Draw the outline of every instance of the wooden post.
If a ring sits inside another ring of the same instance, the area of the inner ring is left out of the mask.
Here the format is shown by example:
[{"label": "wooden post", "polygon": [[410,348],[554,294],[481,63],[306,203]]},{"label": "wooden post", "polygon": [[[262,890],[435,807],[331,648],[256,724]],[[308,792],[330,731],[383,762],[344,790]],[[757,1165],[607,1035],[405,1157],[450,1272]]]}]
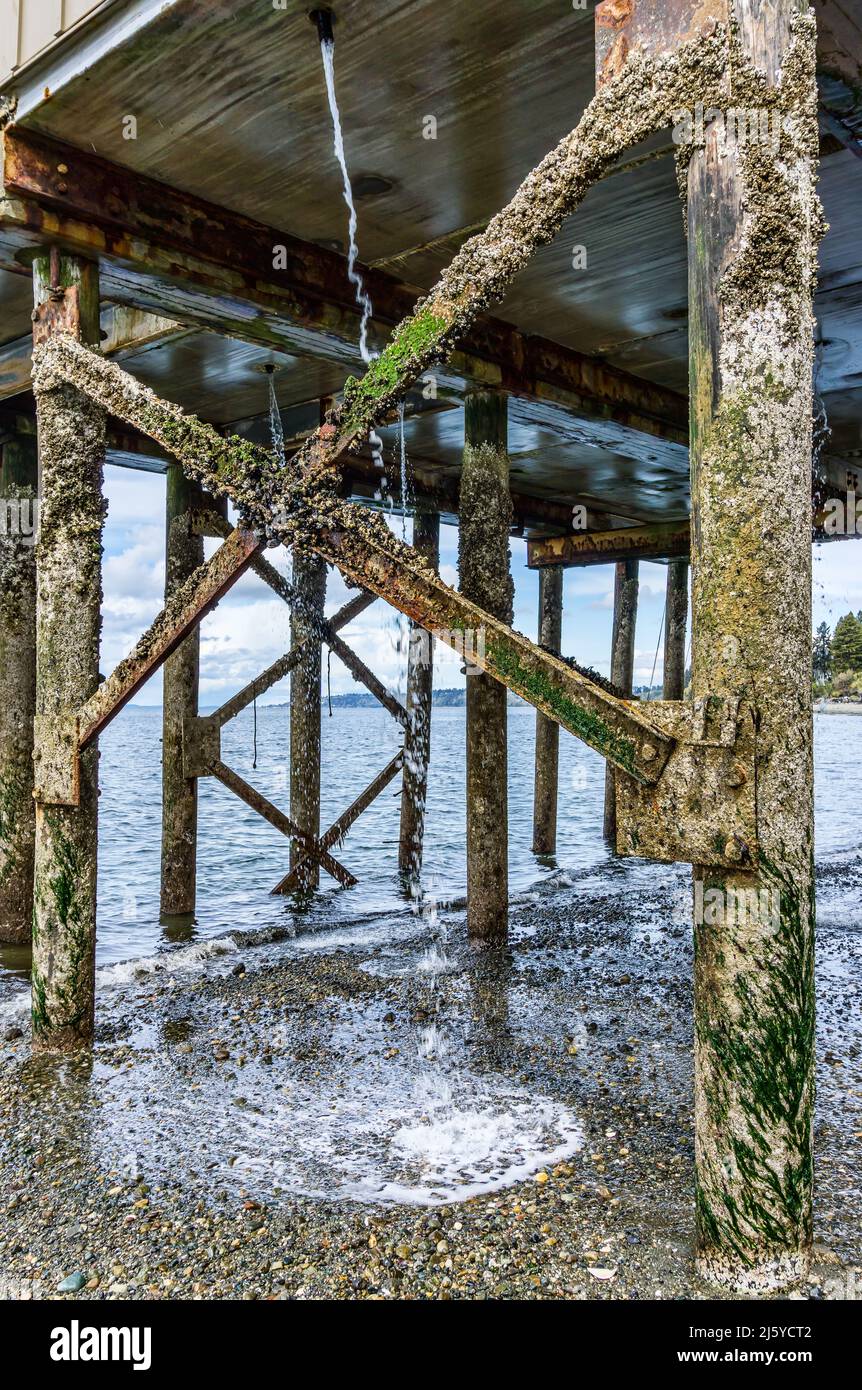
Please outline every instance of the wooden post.
[{"label": "wooden post", "polygon": [[[639,560],[618,561],[615,567],[615,584],[610,679],[626,696],[631,696],[633,685],[635,644],[639,585]],[[604,834],[609,844],[616,848],[616,825],[615,776],[613,768],[609,763],[606,767],[605,786]]]},{"label": "wooden post", "polygon": [[[556,847],[559,746],[559,724],[537,711],[536,716],[533,837],[533,853],[540,855],[554,855]],[[562,566],[550,566],[539,570],[539,644],[557,654],[561,653],[562,627],[563,571]]]},{"label": "wooden post", "polygon": [[[162,839],[160,909],[163,917],[194,914],[196,901],[197,779],[183,776],[183,727],[198,715],[200,629],[198,624],[164,664],[162,762]],[[166,485],[166,554],[165,595],[166,603],[204,561],[203,536],[192,529],[192,513],[210,506],[222,514],[223,506],[209,498],[198,484],[187,478],[178,462],[168,465]]]},{"label": "wooden post", "polygon": [[814,19],[805,0],[733,0],[742,52],[766,78],[763,86],[743,64],[732,71],[727,103],[736,108],[761,107],[779,144],[724,142],[718,120],[707,127],[705,147],[693,149],[688,175],[693,606],[692,691],[694,698],[743,696],[755,710],[757,861],[739,872],[695,868],[695,1092],[698,1264],[702,1274],[723,1287],[746,1291],[778,1288],[805,1276],[812,1237],[812,1120],[814,1042],[811,613],[812,294],[821,217],[815,191],[818,133]]},{"label": "wooden post", "polygon": [[[293,555],[293,578],[295,597],[291,617],[291,640],[294,647],[302,645],[301,654],[291,674],[290,703],[290,815],[295,824],[304,832],[316,838],[320,835],[321,733],[321,643],[318,631],[310,620],[323,616],[326,586],[326,564],[313,553],[294,550]],[[303,873],[302,889],[315,889],[319,882],[319,864],[310,861]],[[292,870],[305,855],[302,842],[292,840],[289,864]]]},{"label": "wooden post", "polygon": [[[76,388],[63,383],[37,390],[40,485],[40,525],[36,556],[37,571],[35,752],[37,767],[48,768],[56,761],[62,725],[92,696],[99,682],[99,654],[102,536],[105,509],[102,492],[106,412]],[[36,1050],[66,1051],[90,1045],[93,1033],[96,914],[98,752],[96,741],[80,756],[78,804],[58,804],[50,788],[40,790],[37,778],[32,984],[33,1045]],[[53,251],[34,260],[34,340],[39,343],[67,333],[94,347],[99,341],[99,285],[97,265]]]},{"label": "wooden post", "polygon": [[[475,945],[493,945],[506,941],[508,917],[507,688],[485,673],[470,674],[470,651],[484,644],[485,632],[463,632],[466,668],[467,853],[468,935]],[[509,560],[509,532],[513,515],[510,496],[506,396],[496,391],[471,392],[465,399],[465,446],[460,488],[459,563],[461,593],[510,625],[513,618],[513,589]]]},{"label": "wooden post", "polygon": [[34,426],[29,434],[19,430],[0,441],[0,942],[21,944],[30,942],[32,923],[35,810],[33,798],[33,722],[35,711],[35,617],[36,601],[35,534],[38,518],[36,434]]},{"label": "wooden post", "polygon": [[[422,866],[428,771],[430,756],[433,678],[433,637],[418,624],[411,623],[406,699],[408,721],[405,731],[399,850],[399,868],[411,893],[416,890]],[[413,546],[436,571],[439,563],[440,518],[437,513],[417,512],[414,518]]]},{"label": "wooden post", "polygon": [[668,700],[681,700],[684,694],[685,682],[685,664],[688,606],[688,584],[689,562],[684,559],[671,560],[667,567],[667,578],[663,678],[663,699]]}]

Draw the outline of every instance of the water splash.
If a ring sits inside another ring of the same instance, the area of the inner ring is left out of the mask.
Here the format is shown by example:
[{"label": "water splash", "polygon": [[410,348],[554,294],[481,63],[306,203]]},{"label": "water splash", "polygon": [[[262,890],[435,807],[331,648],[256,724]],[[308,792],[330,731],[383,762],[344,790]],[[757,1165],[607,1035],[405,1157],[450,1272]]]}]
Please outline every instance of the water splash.
[{"label": "water splash", "polygon": [[357,232],[358,222],[346,158],[340,115],[335,87],[334,60],[334,40],[321,39],[321,50],[328,98],[333,128],[333,149],[342,174],[343,194],[349,215],[348,226],[349,241],[348,264],[348,277],[355,290],[357,304],[362,312],[359,339],[359,351],[365,364],[369,366],[375,355],[369,349],[367,339],[368,324],[373,312],[371,301],[365,287],[363,277],[357,268],[358,254]]}]

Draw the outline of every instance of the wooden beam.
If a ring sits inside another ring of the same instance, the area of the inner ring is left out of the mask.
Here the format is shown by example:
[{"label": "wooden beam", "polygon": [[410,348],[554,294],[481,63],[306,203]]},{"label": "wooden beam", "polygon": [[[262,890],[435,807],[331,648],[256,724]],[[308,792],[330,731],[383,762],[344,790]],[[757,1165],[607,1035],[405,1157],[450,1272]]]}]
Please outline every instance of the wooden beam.
[{"label": "wooden beam", "polygon": [[299,886],[312,861],[325,864],[325,854],[333,845],[341,843],[352,825],[402,769],[404,756],[401,749],[390,762],[330,827],[314,846],[309,846],[306,853],[272,891],[276,894],[286,893]]},{"label": "wooden beam", "polygon": [[629,559],[660,559],[688,557],[690,548],[690,523],[685,521],[666,524],[642,526],[599,532],[574,532],[562,536],[528,540],[528,567],[539,569],[550,566],[569,567],[611,563]]},{"label": "wooden beam", "polygon": [[210,773],[230,791],[287,837],[300,840],[314,858],[333,877],[345,887],[355,886],[357,879],[326,851],[321,849],[317,839],[307,835],[291,819],[228,766],[217,759],[210,768]]},{"label": "wooden beam", "polygon": [[[5,196],[0,205],[0,266],[20,273],[19,254],[47,236],[99,256],[104,296],[275,350],[335,360],[351,368],[360,365],[357,351],[357,309],[343,256],[196,198],[36,132],[12,126],[3,135],[2,179]],[[686,398],[548,340],[523,334],[509,323],[487,316],[477,319],[459,341],[447,367],[434,368],[438,383],[463,395],[466,383],[503,388],[513,397],[513,417],[562,426],[580,417],[581,434],[635,458],[655,457],[657,439],[678,450],[687,444]],[[376,269],[362,270],[374,305],[375,346],[382,347],[389,329],[411,313],[422,291]],[[282,247],[285,270],[273,270],[274,247]]]},{"label": "wooden beam", "polygon": [[[101,349],[104,355],[113,356],[120,360],[133,354],[137,354],[188,334],[191,330],[174,321],[152,313],[120,305],[108,305],[101,310]],[[0,346],[0,401],[31,389],[32,333]]]},{"label": "wooden beam", "polygon": [[243,574],[264,543],[253,531],[237,528],[219,549],[172,597],[129,654],[115,669],[78,713],[80,750],[85,749],[111,721],[139,689]]},{"label": "wooden beam", "polygon": [[[299,659],[301,648],[294,645],[245,687],[227,701],[209,717],[221,727],[237,715],[255,699],[264,693],[291,671]],[[327,624],[333,636],[363,610],[376,601],[376,595],[361,594],[344,606]]]}]

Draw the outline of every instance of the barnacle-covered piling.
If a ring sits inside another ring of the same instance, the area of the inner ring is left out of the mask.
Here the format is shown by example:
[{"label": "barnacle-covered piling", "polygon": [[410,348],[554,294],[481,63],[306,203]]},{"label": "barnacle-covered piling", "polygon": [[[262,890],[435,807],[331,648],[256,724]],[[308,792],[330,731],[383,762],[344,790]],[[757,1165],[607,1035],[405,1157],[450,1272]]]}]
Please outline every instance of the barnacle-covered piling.
[{"label": "barnacle-covered piling", "polygon": [[[508,926],[507,692],[505,686],[484,672],[471,671],[472,652],[486,645],[487,633],[481,627],[464,635],[464,653],[467,672],[466,707],[467,841],[467,922],[470,939],[481,946],[504,942]],[[514,591],[510,573],[509,534],[512,521],[507,444],[507,398],[501,393],[475,392],[468,396],[465,405],[465,442],[460,489],[459,564],[461,591],[494,617],[512,624]]]},{"label": "barnacle-covered piling", "polygon": [[[94,692],[99,681],[102,532],[105,510],[101,487],[105,446],[105,411],[78,388],[60,380],[36,388],[41,495],[37,565],[35,750],[38,768],[49,769],[56,759],[58,736],[66,722]],[[90,1044],[93,1030],[96,911],[98,752],[95,742],[80,755],[78,804],[58,804],[58,798],[37,782],[33,931],[32,1002],[33,1044],[37,1050],[67,1051]],[[74,257],[39,255],[34,264],[35,332],[37,341],[59,334],[75,334],[91,345],[99,342],[98,268]]]},{"label": "barnacle-covered piling", "polygon": [[33,721],[35,710],[35,628],[36,582],[34,546],[37,517],[37,471],[35,430],[25,431],[23,420],[17,430],[0,442],[0,941],[17,944],[28,943],[31,936],[35,815],[33,796]]},{"label": "barnacle-covered piling", "polygon": [[[639,587],[639,560],[618,561],[615,568],[615,579],[610,672],[610,681],[627,697],[631,696],[633,687],[635,646]],[[609,844],[615,847],[617,834],[616,792],[614,769],[609,763],[606,768],[605,779],[604,834]]]},{"label": "barnacle-covered piling", "polygon": [[[183,730],[198,714],[200,650],[200,629],[198,624],[165,663],[163,685],[162,786],[162,832],[160,910],[164,917],[193,914],[195,910],[197,843],[197,780],[186,776],[183,764]],[[201,487],[186,476],[179,462],[168,466],[166,493],[166,556],[165,597],[167,602],[204,561],[203,537],[192,525],[192,513],[208,504]]]},{"label": "barnacle-covered piling", "polygon": [[668,700],[681,700],[684,695],[686,643],[688,611],[688,594],[689,562],[686,558],[669,561],[667,568],[663,676],[663,699]]},{"label": "barnacle-covered piling", "polygon": [[[323,615],[326,587],[326,565],[316,554],[299,550],[294,553],[293,568],[295,599],[291,615],[291,644],[300,653],[290,676],[290,817],[301,830],[317,839],[320,834],[321,744],[321,644],[319,622]],[[303,859],[302,889],[316,888],[319,881],[319,864],[306,859],[303,846],[299,841],[291,840],[291,870]]]},{"label": "barnacle-covered piling", "polygon": [[[536,716],[533,832],[533,852],[540,855],[554,855],[556,848],[559,751],[559,724],[537,709]],[[539,645],[559,654],[561,650],[562,627],[563,571],[562,566],[547,566],[539,571]]]},{"label": "barnacle-covered piling", "polygon": [[813,778],[811,696],[811,591],[812,303],[821,215],[815,189],[818,137],[814,18],[794,0],[780,0],[768,10],[753,0],[735,0],[728,100],[735,106],[777,113],[781,143],[727,142],[720,121],[707,129],[704,147],[692,151],[687,173],[690,285],[693,543],[693,696],[744,697],[754,707],[758,859],[752,872],[695,871],[695,876],[725,907],[695,920],[696,1145],[699,1263],[702,1273],[721,1285],[753,1291],[778,1287],[804,1274],[811,1242],[814,1007],[813,954]]},{"label": "barnacle-covered piling", "polygon": [[[411,891],[415,890],[422,866],[428,771],[430,756],[433,675],[433,636],[416,623],[411,623],[411,632],[406,695],[407,722],[404,743],[404,765],[401,804],[399,848],[399,867]],[[413,548],[436,571],[439,559],[440,518],[437,513],[418,512],[414,518]]]}]

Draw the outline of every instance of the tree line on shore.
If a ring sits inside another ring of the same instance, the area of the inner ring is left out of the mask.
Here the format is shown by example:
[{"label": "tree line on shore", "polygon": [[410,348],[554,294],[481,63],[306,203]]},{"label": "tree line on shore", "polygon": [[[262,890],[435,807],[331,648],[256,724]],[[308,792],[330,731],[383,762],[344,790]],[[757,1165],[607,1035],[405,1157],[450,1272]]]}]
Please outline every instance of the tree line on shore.
[{"label": "tree line on shore", "polygon": [[815,695],[849,698],[862,700],[862,610],[855,614],[851,612],[838,619],[833,632],[825,621],[816,628],[813,645],[813,674]]}]

